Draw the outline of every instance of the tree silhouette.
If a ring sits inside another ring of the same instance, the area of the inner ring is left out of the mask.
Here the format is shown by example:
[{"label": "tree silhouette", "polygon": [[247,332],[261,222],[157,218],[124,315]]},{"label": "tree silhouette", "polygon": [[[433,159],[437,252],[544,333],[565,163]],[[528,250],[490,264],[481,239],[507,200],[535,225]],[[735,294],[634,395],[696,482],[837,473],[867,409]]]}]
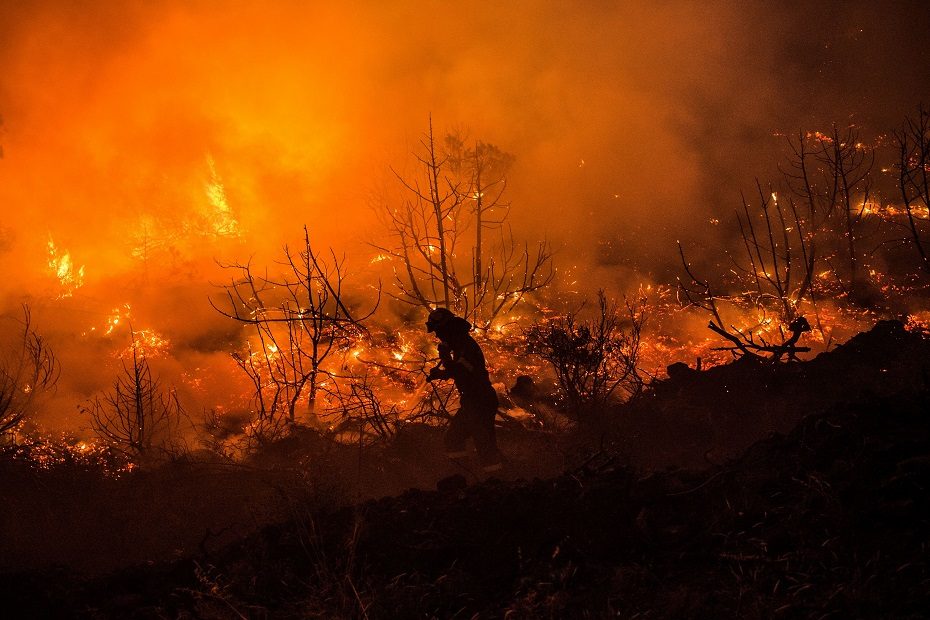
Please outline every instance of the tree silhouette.
[{"label": "tree silhouette", "polygon": [[236,274],[225,286],[225,298],[220,301],[210,300],[213,307],[223,315],[250,327],[252,335],[244,350],[235,352],[233,358],[252,383],[254,389],[253,402],[256,418],[251,429],[256,438],[262,441],[278,436],[295,420],[298,407],[305,400],[309,413],[314,414],[323,382],[338,379],[337,371],[328,363],[335,352],[344,350],[364,334],[363,321],[372,315],[378,303],[364,316],[359,316],[348,307],[343,287],[345,279],[344,259],[340,260],[331,249],[328,262],[312,248],[308,230],[304,227],[303,245],[297,251],[284,247],[283,273],[273,276],[265,272],[260,275],[250,263],[223,265]]},{"label": "tree silhouette", "polygon": [[114,382],[111,390],[95,397],[83,407],[83,412],[90,416],[92,429],[105,443],[131,458],[144,457],[152,453],[154,448],[172,452],[183,410],[173,389],[165,389],[158,378],[154,376],[145,354],[132,332],[131,360],[121,360],[121,371]]},{"label": "tree silhouette", "polygon": [[35,331],[32,324],[31,311],[27,305],[22,305],[23,315],[21,328],[17,331],[17,342],[0,356],[0,435],[13,432],[31,412],[38,395],[53,390],[60,376],[60,365],[54,353],[44,338]]},{"label": "tree silhouette", "polygon": [[553,277],[551,249],[547,241],[539,242],[534,248],[516,241],[509,223],[510,204],[505,201],[506,175],[514,158],[493,145],[477,141],[471,146],[459,135],[447,135],[442,146],[438,145],[430,122],[428,132],[421,141],[421,151],[416,154],[418,173],[408,178],[394,172],[407,194],[401,206],[385,207],[386,225],[396,244],[375,246],[395,261],[395,299],[428,309],[442,305],[467,318],[478,327],[487,328],[501,312],[508,311],[524,300],[526,295],[546,286]]},{"label": "tree silhouette", "polygon": [[920,105],[916,116],[906,119],[901,128],[895,132],[895,138],[898,148],[898,186],[901,193],[906,213],[910,239],[920,259],[921,269],[930,274],[930,242],[928,228],[930,224],[930,111]]}]

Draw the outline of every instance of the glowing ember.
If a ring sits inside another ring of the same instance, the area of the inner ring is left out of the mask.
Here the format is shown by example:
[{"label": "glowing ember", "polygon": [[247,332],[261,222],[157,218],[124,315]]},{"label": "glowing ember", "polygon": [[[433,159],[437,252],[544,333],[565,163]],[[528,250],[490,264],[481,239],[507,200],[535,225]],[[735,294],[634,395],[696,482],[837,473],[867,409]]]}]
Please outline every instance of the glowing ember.
[{"label": "glowing ember", "polygon": [[[131,317],[131,306],[128,302],[113,309],[106,317],[103,325],[99,331],[104,336],[111,336],[121,325],[125,325]],[[88,330],[82,333],[83,337],[89,334],[98,332],[97,326],[91,326]]]},{"label": "glowing ember", "polygon": [[920,311],[908,314],[906,325],[907,329],[913,331],[917,331],[930,334],[930,311]]},{"label": "glowing ember", "polygon": [[109,335],[113,333],[115,329],[119,326],[121,321],[129,318],[131,310],[130,304],[126,303],[121,307],[115,308],[111,314],[107,319],[106,324],[105,335]]},{"label": "glowing ember", "polygon": [[[903,222],[907,217],[908,210],[905,207],[892,204],[882,204],[876,201],[863,202],[860,208],[862,215],[872,217],[879,218],[891,222]],[[912,215],[919,220],[926,220],[930,219],[930,210],[926,205],[918,204],[912,204],[910,210]]]},{"label": "glowing ember", "polygon": [[133,343],[118,353],[118,357],[124,359],[131,359],[135,350],[138,355],[151,359],[166,355],[170,349],[170,341],[151,329],[144,329],[142,330],[136,330],[132,332]]}]

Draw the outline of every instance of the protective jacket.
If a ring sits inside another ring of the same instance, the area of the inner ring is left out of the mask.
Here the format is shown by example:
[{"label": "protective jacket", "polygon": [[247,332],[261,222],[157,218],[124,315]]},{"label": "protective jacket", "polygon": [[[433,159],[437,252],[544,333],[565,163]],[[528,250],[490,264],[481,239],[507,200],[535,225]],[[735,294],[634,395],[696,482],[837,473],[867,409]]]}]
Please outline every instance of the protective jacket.
[{"label": "protective jacket", "polygon": [[474,407],[491,411],[492,417],[499,404],[496,392],[490,381],[484,356],[479,345],[467,332],[456,331],[447,335],[440,346],[441,368],[432,372],[431,377],[435,379],[452,379],[460,395],[460,402],[463,407]]}]

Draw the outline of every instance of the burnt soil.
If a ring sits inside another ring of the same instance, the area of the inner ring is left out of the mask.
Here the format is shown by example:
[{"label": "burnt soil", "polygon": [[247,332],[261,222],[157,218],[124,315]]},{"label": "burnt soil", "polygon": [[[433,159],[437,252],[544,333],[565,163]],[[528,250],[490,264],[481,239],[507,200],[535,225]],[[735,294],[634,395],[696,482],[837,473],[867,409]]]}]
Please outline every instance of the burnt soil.
[{"label": "burnt soil", "polygon": [[[928,376],[930,345],[923,336],[905,331],[899,323],[887,322],[810,362],[766,366],[746,360],[701,372],[684,372],[656,385],[642,398],[576,434],[577,460],[560,475],[537,479],[509,478],[476,483],[463,476],[444,477],[436,490],[416,490],[341,507],[303,498],[275,522],[226,543],[204,545],[173,560],[159,560],[92,577],[65,566],[6,571],[0,580],[0,596],[14,617],[161,618],[564,618],[568,617],[675,618],[930,618],[930,497],[930,441]],[[520,433],[509,431],[503,445],[513,449]],[[522,460],[510,464],[519,475]]]}]

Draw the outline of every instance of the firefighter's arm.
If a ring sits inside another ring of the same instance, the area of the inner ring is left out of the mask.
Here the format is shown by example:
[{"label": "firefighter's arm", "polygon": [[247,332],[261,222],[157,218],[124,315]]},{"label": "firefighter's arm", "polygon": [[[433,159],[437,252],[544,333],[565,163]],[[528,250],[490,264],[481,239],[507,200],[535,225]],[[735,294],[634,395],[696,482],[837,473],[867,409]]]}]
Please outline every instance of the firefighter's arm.
[{"label": "firefighter's arm", "polygon": [[438,365],[432,368],[431,368],[427,376],[427,381],[441,380],[450,379],[452,376],[450,371],[441,367],[441,365]]},{"label": "firefighter's arm", "polygon": [[453,362],[453,358],[451,348],[449,345],[441,341],[438,346],[438,352],[440,360],[443,365],[447,367]]},{"label": "firefighter's arm", "polygon": [[463,379],[471,375],[476,374],[478,362],[470,358],[468,354],[463,355],[457,359],[453,359],[451,348],[446,343],[440,343],[438,349],[440,360],[440,364],[435,367],[430,371],[428,380],[441,379]]},{"label": "firefighter's arm", "polygon": [[451,357],[442,361],[442,365],[449,378],[455,378],[466,379],[472,375],[476,375],[476,364],[466,356],[463,356],[453,360]]},{"label": "firefighter's arm", "polygon": [[438,346],[438,350],[440,361],[437,365],[430,370],[427,377],[427,381],[442,380],[453,378],[454,372],[455,362],[452,357],[451,348],[442,341]]}]

